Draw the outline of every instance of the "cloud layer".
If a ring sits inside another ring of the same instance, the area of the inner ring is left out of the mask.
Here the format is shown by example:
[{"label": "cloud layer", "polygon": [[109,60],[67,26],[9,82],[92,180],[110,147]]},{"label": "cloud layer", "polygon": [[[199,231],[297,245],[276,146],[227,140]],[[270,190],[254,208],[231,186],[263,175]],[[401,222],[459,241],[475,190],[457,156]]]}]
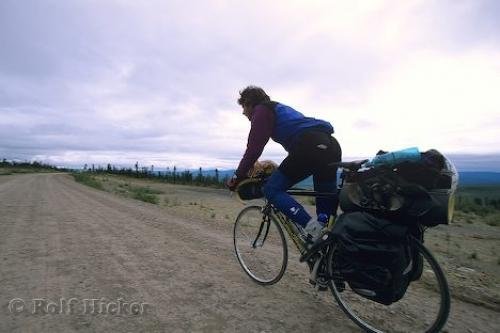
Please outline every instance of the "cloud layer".
[{"label": "cloud layer", "polygon": [[[400,4],[387,1],[257,1],[250,2],[216,1],[11,1],[0,1],[0,157],[42,160],[60,164],[106,163],[131,164],[138,160],[147,165],[193,167],[234,167],[244,150],[249,125],[236,104],[238,90],[249,84],[261,85],[277,100],[295,107],[304,113],[331,121],[346,156],[370,156],[379,149],[397,149],[409,146],[433,147],[449,153],[499,153],[500,101],[497,91],[500,86],[500,18],[499,5],[494,1],[406,1]],[[278,145],[270,143],[264,157],[279,160],[285,154]]]}]

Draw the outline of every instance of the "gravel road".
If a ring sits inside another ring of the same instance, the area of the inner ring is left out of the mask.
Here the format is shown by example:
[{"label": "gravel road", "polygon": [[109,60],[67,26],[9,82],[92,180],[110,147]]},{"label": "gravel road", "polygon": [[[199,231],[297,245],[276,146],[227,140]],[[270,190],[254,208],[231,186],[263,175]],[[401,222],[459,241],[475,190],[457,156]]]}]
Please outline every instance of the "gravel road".
[{"label": "gravel road", "polygon": [[[306,266],[291,258],[288,270],[281,282],[273,286],[263,288],[253,283],[244,275],[233,254],[231,224],[211,224],[203,220],[190,220],[171,213],[167,208],[120,197],[76,183],[67,174],[26,174],[0,177],[0,332],[7,332],[300,332],[359,332],[358,328],[348,320],[334,303],[330,294],[316,292],[307,282]],[[490,332],[496,329],[498,313],[470,305],[457,305],[450,319],[449,332]],[[471,310],[475,316],[466,317]]]}]

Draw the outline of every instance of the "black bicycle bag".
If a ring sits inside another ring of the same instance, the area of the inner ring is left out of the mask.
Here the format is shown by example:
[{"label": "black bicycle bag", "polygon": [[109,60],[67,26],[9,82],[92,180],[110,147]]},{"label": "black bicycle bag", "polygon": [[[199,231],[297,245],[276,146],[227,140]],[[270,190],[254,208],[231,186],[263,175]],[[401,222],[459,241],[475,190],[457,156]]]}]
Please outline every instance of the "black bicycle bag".
[{"label": "black bicycle bag", "polygon": [[387,218],[399,223],[416,224],[431,226],[450,223],[453,217],[455,192],[457,187],[458,178],[456,170],[451,162],[443,155],[435,150],[430,150],[420,154],[421,158],[416,161],[404,161],[399,163],[369,167],[348,174],[340,194],[340,207],[344,212],[357,211],[363,211]]},{"label": "black bicycle bag", "polygon": [[334,268],[355,292],[366,298],[382,304],[388,305],[401,299],[404,295],[412,279],[413,267],[413,261],[408,242],[408,227],[393,223],[385,219],[376,217],[366,212],[353,212],[342,214],[337,220],[332,231],[338,242],[338,246],[335,261]]}]

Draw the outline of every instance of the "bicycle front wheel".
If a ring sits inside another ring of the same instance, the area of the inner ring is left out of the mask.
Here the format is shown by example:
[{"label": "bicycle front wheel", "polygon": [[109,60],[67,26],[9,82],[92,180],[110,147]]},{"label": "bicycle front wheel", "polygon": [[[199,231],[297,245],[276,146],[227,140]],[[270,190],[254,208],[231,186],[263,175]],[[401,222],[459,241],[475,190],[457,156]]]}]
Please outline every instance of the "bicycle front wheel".
[{"label": "bicycle front wheel", "polygon": [[412,237],[412,244],[422,257],[423,265],[422,274],[418,280],[411,282],[403,298],[390,305],[383,305],[363,297],[349,286],[342,278],[341,274],[335,270],[335,258],[337,250],[334,245],[328,254],[328,268],[329,274],[332,278],[329,285],[333,295],[340,307],[355,323],[366,331],[374,333],[385,332],[439,332],[446,322],[450,309],[450,296],[447,282],[442,270],[430,251],[423,246],[420,242]]},{"label": "bicycle front wheel", "polygon": [[257,283],[263,285],[270,285],[279,281],[283,275],[286,269],[288,257],[287,246],[284,234],[278,223],[274,220],[263,214],[261,206],[251,206],[242,210],[235,221],[233,232],[235,253],[240,265],[248,276]]}]

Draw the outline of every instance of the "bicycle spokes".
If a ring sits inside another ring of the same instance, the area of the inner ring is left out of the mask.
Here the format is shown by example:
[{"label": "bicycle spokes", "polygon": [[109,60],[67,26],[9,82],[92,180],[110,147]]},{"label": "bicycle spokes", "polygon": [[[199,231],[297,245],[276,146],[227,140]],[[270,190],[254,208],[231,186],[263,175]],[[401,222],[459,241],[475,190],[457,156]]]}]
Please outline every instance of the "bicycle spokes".
[{"label": "bicycle spokes", "polygon": [[276,283],[282,276],[285,271],[288,257],[285,237],[278,223],[270,219],[258,206],[251,206],[243,210],[237,218],[234,228],[234,245],[237,258],[246,274],[256,282],[264,285]]}]

